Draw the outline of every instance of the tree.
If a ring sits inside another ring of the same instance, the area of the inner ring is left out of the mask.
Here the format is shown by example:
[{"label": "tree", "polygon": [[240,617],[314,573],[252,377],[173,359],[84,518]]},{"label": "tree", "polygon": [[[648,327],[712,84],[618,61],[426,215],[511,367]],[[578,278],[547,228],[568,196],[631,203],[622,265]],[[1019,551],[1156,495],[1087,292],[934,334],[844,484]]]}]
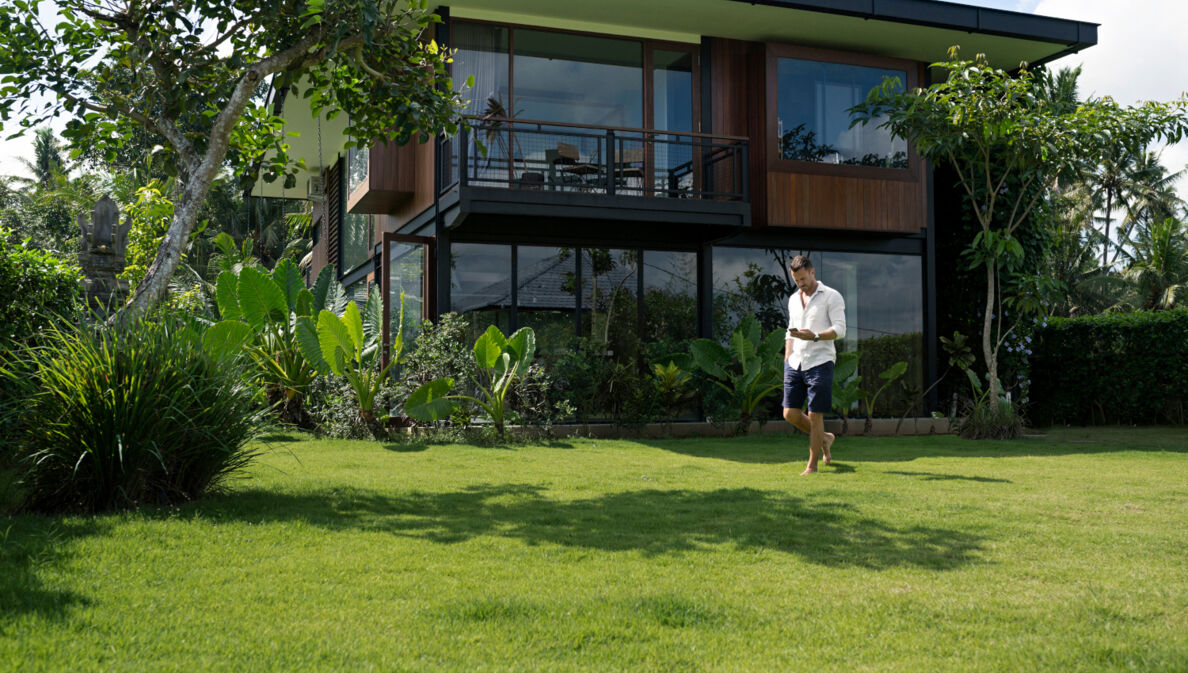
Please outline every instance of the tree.
[{"label": "tree", "polygon": [[[54,27],[43,26],[38,19],[38,0],[0,0],[0,22],[8,28],[0,34],[0,118],[6,124],[14,111],[32,110],[18,125],[27,130],[63,111],[72,117],[64,134],[76,149],[92,145],[113,159],[125,138],[145,130],[163,145],[165,158],[177,168],[174,216],[155,258],[124,311],[140,312],[162,299],[205,198],[230,152],[237,158],[234,168],[240,175],[258,168],[267,179],[295,180],[296,167],[288,157],[283,120],[258,96],[268,81],[292,95],[307,97],[313,113],[348,113],[348,134],[359,146],[379,141],[407,142],[416,132],[456,131],[455,116],[461,103],[446,73],[450,55],[428,37],[427,30],[441,19],[427,11],[425,0],[231,0],[178,0],[174,2],[59,0],[60,22]],[[45,104],[32,97],[49,93]]]},{"label": "tree", "polygon": [[52,129],[48,127],[42,127],[35,130],[34,155],[34,160],[22,159],[22,163],[31,171],[37,183],[44,189],[52,189],[57,175],[65,174],[65,162],[61,154],[61,147],[54,135]]},{"label": "tree", "polygon": [[1014,234],[1061,176],[1068,177],[1073,167],[1084,162],[1098,162],[1110,148],[1120,146],[1134,150],[1157,138],[1176,143],[1188,129],[1188,97],[1169,104],[1150,102],[1127,108],[1108,98],[1088,100],[1075,107],[1052,103],[1025,63],[1015,75],[989,66],[983,54],[971,61],[960,60],[955,46],[948,61],[932,64],[948,73],[944,80],[912,92],[901,91],[898,81],[890,79],[871,91],[866,101],[852,109],[855,125],[874,122],[912,143],[925,159],[947,162],[956,172],[979,229],[964,253],[971,267],[984,269],[986,290],[982,321],[982,346],[991,403],[999,398],[998,353],[1012,329],[1003,318],[1004,308],[1015,309],[1016,317],[1029,308],[1039,309],[1035,284],[1025,283],[1005,298],[1000,278],[1004,269],[1016,270],[1024,250]]},{"label": "tree", "polygon": [[1132,287],[1137,297],[1132,308],[1151,310],[1166,310],[1174,308],[1177,304],[1178,295],[1188,287],[1188,217],[1178,218],[1169,216],[1160,221],[1139,223],[1135,229],[1134,236],[1127,239],[1127,247],[1123,252],[1128,265],[1123,277]]}]

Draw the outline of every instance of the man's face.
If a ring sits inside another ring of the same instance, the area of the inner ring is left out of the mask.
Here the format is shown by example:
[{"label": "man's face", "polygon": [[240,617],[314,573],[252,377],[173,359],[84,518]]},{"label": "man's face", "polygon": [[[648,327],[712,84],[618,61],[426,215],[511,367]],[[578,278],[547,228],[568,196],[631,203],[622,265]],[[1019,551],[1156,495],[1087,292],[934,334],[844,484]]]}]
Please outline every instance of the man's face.
[{"label": "man's face", "polygon": [[797,287],[803,292],[810,295],[815,289],[816,285],[814,269],[800,269],[793,272],[793,279]]}]

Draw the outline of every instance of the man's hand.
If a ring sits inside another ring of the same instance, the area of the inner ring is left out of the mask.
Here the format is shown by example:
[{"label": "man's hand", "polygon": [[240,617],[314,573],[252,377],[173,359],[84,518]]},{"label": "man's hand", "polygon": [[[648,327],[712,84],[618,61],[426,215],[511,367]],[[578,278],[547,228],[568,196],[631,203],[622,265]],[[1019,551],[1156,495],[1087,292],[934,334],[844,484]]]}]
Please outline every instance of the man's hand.
[{"label": "man's hand", "polygon": [[788,329],[787,334],[788,338],[793,338],[811,341],[817,336],[811,330],[805,329],[796,330]]}]

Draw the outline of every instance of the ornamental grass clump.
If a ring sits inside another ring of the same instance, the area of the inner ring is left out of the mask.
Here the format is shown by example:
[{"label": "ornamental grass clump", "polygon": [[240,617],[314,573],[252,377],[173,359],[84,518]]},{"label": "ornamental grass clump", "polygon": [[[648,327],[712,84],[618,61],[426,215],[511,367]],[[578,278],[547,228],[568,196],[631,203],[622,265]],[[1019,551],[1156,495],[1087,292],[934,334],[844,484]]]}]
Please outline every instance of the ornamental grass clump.
[{"label": "ornamental grass clump", "polygon": [[238,354],[204,348],[200,327],[180,316],[159,316],[112,327],[51,327],[42,346],[19,349],[0,361],[0,374],[17,388],[21,403],[6,408],[17,431],[10,438],[25,508],[37,511],[100,511],[150,504],[173,504],[201,497],[255,456],[245,445],[262,422],[253,391],[245,382]]}]

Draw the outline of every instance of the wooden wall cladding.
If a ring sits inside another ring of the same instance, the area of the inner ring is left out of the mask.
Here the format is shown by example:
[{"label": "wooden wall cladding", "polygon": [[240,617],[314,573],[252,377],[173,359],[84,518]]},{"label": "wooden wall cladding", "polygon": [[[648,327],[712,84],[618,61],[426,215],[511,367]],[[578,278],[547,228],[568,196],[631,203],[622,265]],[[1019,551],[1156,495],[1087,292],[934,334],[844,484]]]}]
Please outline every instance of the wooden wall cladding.
[{"label": "wooden wall cladding", "polygon": [[[927,212],[923,163],[912,153],[911,168],[890,178],[886,169],[871,171],[874,175],[854,175],[860,168],[780,162],[770,149],[776,111],[774,62],[777,54],[828,61],[883,66],[887,60],[872,56],[708,37],[710,78],[711,124],[714,133],[749,137],[752,227],[796,227],[880,232],[917,233],[925,227]],[[894,64],[909,69],[910,86],[919,80],[919,67],[902,61]]]},{"label": "wooden wall cladding", "polygon": [[[394,231],[433,205],[435,184],[434,179],[434,155],[436,143],[432,138],[422,144],[419,136],[412,138],[404,148],[411,150],[413,161],[413,194],[388,212],[392,217],[384,218],[383,231]],[[377,233],[377,240],[381,240]]]},{"label": "wooden wall cladding", "polygon": [[874,179],[773,171],[767,174],[767,225],[774,227],[798,227],[878,232],[917,233],[924,228],[926,221],[925,197],[922,183],[915,181]]},{"label": "wooden wall cladding", "polygon": [[367,179],[350,194],[347,206],[349,212],[371,214],[387,214],[404,202],[413,197],[416,187],[417,166],[415,145],[411,142],[402,146],[390,143],[378,144],[370,148]]}]

